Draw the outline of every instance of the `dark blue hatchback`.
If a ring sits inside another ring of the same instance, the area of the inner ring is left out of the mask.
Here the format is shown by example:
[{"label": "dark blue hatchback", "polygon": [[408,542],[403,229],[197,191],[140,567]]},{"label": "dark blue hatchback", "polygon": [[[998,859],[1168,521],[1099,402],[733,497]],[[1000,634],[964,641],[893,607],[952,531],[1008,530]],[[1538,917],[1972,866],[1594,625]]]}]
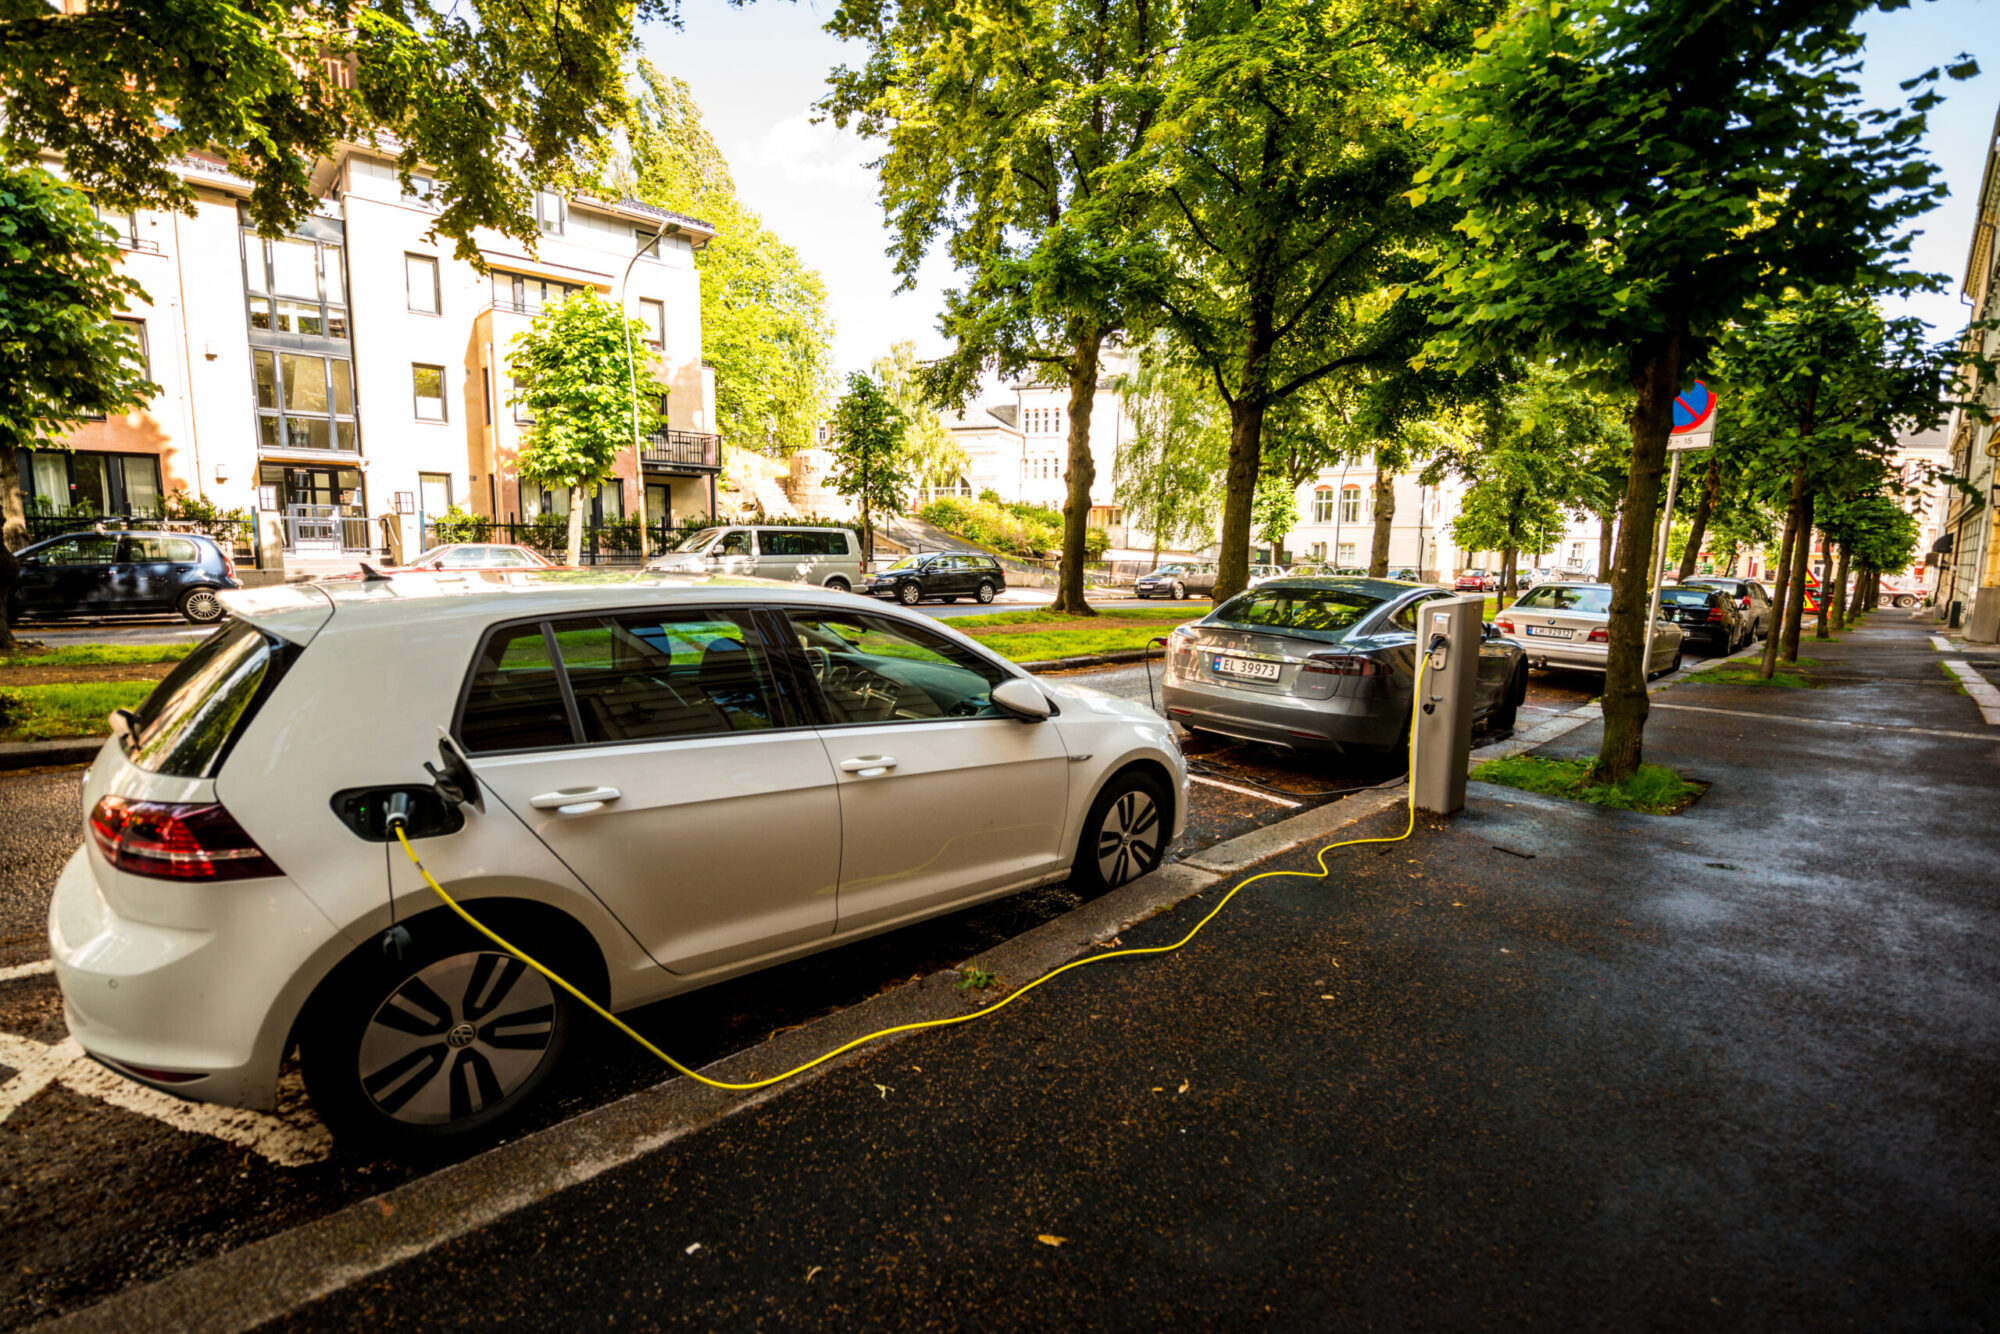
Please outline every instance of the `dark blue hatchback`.
[{"label": "dark blue hatchback", "polygon": [[240,587],[232,558],[215,540],[205,535],[151,531],[96,531],[66,534],[34,544],[17,553],[22,569],[8,609],[10,620],[94,615],[177,611],[195,625],[220,621],[226,613],[217,593]]}]

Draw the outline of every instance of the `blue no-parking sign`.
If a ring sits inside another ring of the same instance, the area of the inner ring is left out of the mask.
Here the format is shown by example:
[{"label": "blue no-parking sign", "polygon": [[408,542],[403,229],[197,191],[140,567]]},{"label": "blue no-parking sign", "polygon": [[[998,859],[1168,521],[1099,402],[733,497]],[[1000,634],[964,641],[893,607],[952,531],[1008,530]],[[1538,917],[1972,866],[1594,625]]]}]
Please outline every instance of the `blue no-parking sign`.
[{"label": "blue no-parking sign", "polygon": [[1707,448],[1712,444],[1717,400],[1715,394],[1702,382],[1697,380],[1692,387],[1683,391],[1673,402],[1672,425],[1668,445],[1669,450],[1693,450]]}]

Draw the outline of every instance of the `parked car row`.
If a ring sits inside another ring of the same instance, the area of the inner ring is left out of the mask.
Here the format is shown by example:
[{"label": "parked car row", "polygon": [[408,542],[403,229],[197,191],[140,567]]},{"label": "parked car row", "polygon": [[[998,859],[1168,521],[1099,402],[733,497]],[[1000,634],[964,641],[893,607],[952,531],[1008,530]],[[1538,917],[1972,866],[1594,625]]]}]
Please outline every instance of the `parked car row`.
[{"label": "parked car row", "polygon": [[17,555],[21,571],[6,608],[9,621],[109,614],[177,612],[192,624],[203,625],[219,622],[227,613],[217,594],[241,587],[232,555],[211,537],[202,534],[148,530],[73,532],[25,546]]}]

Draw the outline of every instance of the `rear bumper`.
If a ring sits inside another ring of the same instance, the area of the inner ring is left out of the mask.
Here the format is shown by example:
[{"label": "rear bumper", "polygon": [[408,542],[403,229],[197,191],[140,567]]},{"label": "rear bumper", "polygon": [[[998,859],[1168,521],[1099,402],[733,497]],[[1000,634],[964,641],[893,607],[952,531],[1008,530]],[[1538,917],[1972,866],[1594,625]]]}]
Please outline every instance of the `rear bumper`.
[{"label": "rear bumper", "polygon": [[1306,700],[1286,695],[1267,695],[1211,685],[1200,681],[1170,678],[1163,688],[1163,703],[1170,718],[1186,727],[1303,750],[1334,750],[1352,746],[1387,749],[1398,742],[1407,719],[1407,702],[1387,693],[1356,698]]},{"label": "rear bumper", "polygon": [[313,958],[331,948],[336,957],[347,949],[343,937],[288,879],[186,888],[189,895],[213,894],[217,912],[206,928],[158,926],[121,917],[101,893],[88,845],[75,853],[57,881],[50,908],[49,941],[69,1031],[85,1051],[123,1073],[131,1066],[195,1075],[193,1079],[151,1085],[192,1100],[263,1109],[273,1107],[278,1073],[295,1017],[319,974]]},{"label": "rear bumper", "polygon": [[1514,636],[1514,642],[1520,644],[1531,667],[1554,667],[1603,673],[1606,668],[1609,647],[1604,644],[1591,644],[1586,641],[1543,640]]}]

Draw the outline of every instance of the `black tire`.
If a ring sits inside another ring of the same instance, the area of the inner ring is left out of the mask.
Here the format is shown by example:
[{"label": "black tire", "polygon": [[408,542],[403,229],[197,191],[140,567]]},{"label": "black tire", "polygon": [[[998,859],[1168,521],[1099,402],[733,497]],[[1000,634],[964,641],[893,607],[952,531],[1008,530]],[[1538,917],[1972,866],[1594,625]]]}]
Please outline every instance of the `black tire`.
[{"label": "black tire", "polygon": [[990,604],[995,600],[996,590],[991,583],[982,581],[978,586],[976,593],[977,601],[982,604]]},{"label": "black tire", "polygon": [[1677,647],[1675,654],[1664,674],[1669,674],[1681,670],[1683,663],[1683,650]]},{"label": "black tire", "polygon": [[[301,1023],[301,1066],[309,1098],[331,1132],[343,1141],[405,1151],[457,1149],[495,1133],[538,1095],[560,1063],[585,1011],[569,994],[456,922],[430,921],[420,928],[405,959],[393,962],[369,939],[321,989]],[[560,972],[563,961],[546,960]]]},{"label": "black tire", "polygon": [[218,623],[226,617],[227,611],[218,598],[214,589],[203,587],[189,590],[179,599],[178,610],[189,623],[199,625],[210,625]]},{"label": "black tire", "polygon": [[1114,889],[1158,867],[1164,854],[1169,830],[1169,797],[1157,779],[1140,770],[1127,770],[1113,776],[1095,800],[1082,827],[1070,883],[1079,894],[1091,895]]},{"label": "black tire", "polygon": [[844,593],[852,591],[849,582],[843,577],[835,576],[827,580],[823,586],[830,590]]},{"label": "black tire", "polygon": [[1174,598],[1178,600],[1186,600],[1189,596],[1186,587],[1183,582],[1176,580],[1172,587],[1172,593]]},{"label": "black tire", "polygon": [[1519,705],[1524,701],[1527,685],[1527,667],[1524,659],[1516,668],[1501,703],[1494,709],[1488,720],[1491,727],[1498,730],[1512,729],[1516,723]]},{"label": "black tire", "polygon": [[896,586],[896,597],[903,606],[916,606],[922,599],[922,591],[920,586],[915,580],[907,580]]},{"label": "black tire", "polygon": [[1910,608],[1916,606],[1916,598],[1912,595],[1899,595],[1894,600],[1894,606],[1898,608]]}]

